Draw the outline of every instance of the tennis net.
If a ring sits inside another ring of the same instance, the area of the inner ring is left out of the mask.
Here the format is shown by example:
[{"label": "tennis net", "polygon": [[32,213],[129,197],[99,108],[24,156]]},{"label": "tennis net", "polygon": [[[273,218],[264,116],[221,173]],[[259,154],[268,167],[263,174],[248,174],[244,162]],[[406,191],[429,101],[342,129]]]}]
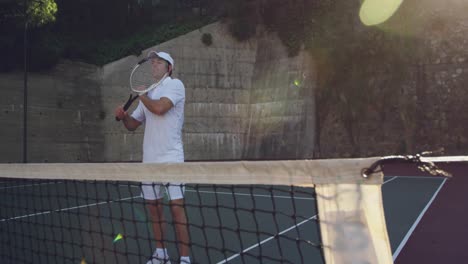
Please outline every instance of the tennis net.
[{"label": "tennis net", "polygon": [[[156,246],[154,230],[162,227],[157,223],[165,223],[166,227],[162,240],[172,263],[178,263],[184,246],[188,247],[192,263],[346,263],[350,258],[360,263],[393,263],[382,207],[381,186],[383,177],[381,173],[369,173],[363,177],[363,169],[371,167],[379,158],[359,159],[231,162],[191,162],[179,164],[91,163],[69,164],[0,164],[0,263],[147,263]],[[165,197],[161,203],[165,218],[155,217],[149,202],[141,197],[141,189],[146,186],[153,187],[154,182],[163,183],[165,187],[185,188],[184,211],[187,222],[174,221],[173,209],[182,206]],[[189,236],[188,242],[179,238],[177,226],[186,226]]]}]

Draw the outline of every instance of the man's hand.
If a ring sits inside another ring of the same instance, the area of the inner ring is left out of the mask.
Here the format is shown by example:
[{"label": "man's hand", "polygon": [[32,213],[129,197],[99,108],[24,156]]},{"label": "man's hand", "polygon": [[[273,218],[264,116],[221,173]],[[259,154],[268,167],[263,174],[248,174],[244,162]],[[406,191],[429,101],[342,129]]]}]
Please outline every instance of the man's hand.
[{"label": "man's hand", "polygon": [[124,126],[130,131],[134,131],[136,129],[142,124],[141,122],[136,120],[129,115],[125,110],[124,112],[123,106],[120,106],[115,109],[115,114],[116,118],[118,118],[123,121]]},{"label": "man's hand", "polygon": [[129,116],[127,112],[125,110],[124,112],[123,106],[120,106],[115,109],[115,115],[119,120],[123,120]]}]

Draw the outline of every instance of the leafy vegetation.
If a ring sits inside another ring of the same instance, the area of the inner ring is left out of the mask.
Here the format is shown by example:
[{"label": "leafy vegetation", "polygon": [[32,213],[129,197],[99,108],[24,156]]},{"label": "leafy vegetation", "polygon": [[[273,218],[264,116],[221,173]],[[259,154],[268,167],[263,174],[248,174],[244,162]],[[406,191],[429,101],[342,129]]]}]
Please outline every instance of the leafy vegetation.
[{"label": "leafy vegetation", "polygon": [[202,36],[201,40],[203,44],[204,43],[206,46],[210,46],[213,43],[213,39],[211,34],[209,33],[204,33]]},{"label": "leafy vegetation", "polygon": [[[265,25],[268,30],[277,34],[288,51],[289,56],[296,56],[302,47],[310,53],[315,65],[315,72],[308,74],[316,77],[317,85],[314,91],[316,111],[316,148],[320,153],[321,132],[324,127],[324,122],[333,114],[341,124],[354,150],[353,155],[359,155],[360,137],[361,131],[365,129],[371,115],[377,115],[383,122],[389,113],[389,109],[394,108],[406,129],[410,130],[415,113],[414,104],[406,97],[401,97],[402,90],[409,82],[411,70],[421,56],[420,41],[404,34],[394,34],[375,27],[366,27],[360,23],[358,14],[361,1],[356,0],[348,1],[293,0],[289,1],[273,0],[265,1],[243,0],[255,8],[256,18],[251,15],[232,13],[230,24],[248,24],[250,28],[254,28],[259,24]],[[412,146],[410,137],[405,137],[405,146]],[[246,4],[239,3],[237,8]],[[244,40],[246,36],[242,36],[239,40]],[[232,36],[239,36],[234,31]]]},{"label": "leafy vegetation", "polygon": [[[303,48],[311,54],[314,60],[316,72],[308,74],[315,76],[318,84],[314,91],[316,105],[317,149],[320,149],[320,134],[324,121],[333,113],[342,124],[351,144],[359,153],[359,134],[364,125],[363,121],[371,114],[378,114],[383,121],[389,113],[386,106],[397,105],[398,115],[410,135],[415,106],[408,99],[396,97],[394,92],[402,90],[410,78],[411,69],[421,55],[416,54],[419,40],[403,35],[392,34],[373,27],[365,27],[357,21],[360,0],[333,1],[329,0],[198,0],[30,0],[16,2],[8,0],[0,4],[6,12],[0,12],[1,21],[0,52],[3,62],[0,66],[0,72],[22,67],[22,58],[25,17],[31,25],[28,32],[29,65],[32,70],[39,70],[52,66],[62,57],[101,65],[132,54],[138,54],[141,50],[186,33],[221,18],[225,21],[234,37],[243,42],[256,35],[257,26],[261,24],[269,31],[277,34],[287,49],[289,56],[295,56]],[[405,143],[407,147],[412,145],[408,136]],[[202,42],[209,43],[209,38],[205,35]]]},{"label": "leafy vegetation", "polygon": [[[28,54],[30,70],[39,70],[46,69],[52,66],[61,58],[65,58],[82,61],[93,64],[100,65],[113,61],[132,54],[138,54],[144,49],[196,29],[214,21],[220,12],[216,5],[208,7],[204,1],[170,0],[72,0],[28,0],[27,12],[30,26],[27,33],[28,41]],[[0,4],[8,12],[3,14],[1,28],[4,33],[0,38],[0,55],[4,58],[4,62],[0,67],[0,71],[8,71],[21,68],[23,56],[25,9],[21,2],[12,1],[5,4]]]},{"label": "leafy vegetation", "polygon": [[40,0],[32,1],[30,0],[26,2],[28,4],[26,13],[28,18],[29,22],[30,23],[36,26],[41,26],[51,22],[55,22],[55,15],[57,12],[57,5],[54,0]]}]

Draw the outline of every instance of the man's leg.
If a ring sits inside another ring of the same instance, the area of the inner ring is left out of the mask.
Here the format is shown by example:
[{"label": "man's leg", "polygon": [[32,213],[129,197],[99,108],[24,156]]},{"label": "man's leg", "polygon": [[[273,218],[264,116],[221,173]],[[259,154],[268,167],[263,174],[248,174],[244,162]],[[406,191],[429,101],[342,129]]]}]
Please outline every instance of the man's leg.
[{"label": "man's leg", "polygon": [[171,200],[170,205],[172,214],[175,226],[176,234],[179,246],[179,254],[184,257],[189,257],[189,237],[187,221],[186,215],[184,207],[184,199]]},{"label": "man's leg", "polygon": [[145,200],[146,206],[150,213],[150,219],[156,243],[156,249],[147,264],[153,264],[170,263],[168,253],[165,244],[166,222],[163,211],[163,197],[161,191],[162,185],[158,183],[148,182],[142,182],[142,195]]},{"label": "man's leg", "polygon": [[[160,248],[164,249],[165,247],[164,241],[165,241],[166,222],[164,217],[163,210],[162,199],[159,199],[155,200],[147,200],[147,208],[149,209],[151,217],[152,222],[152,226],[156,243],[156,248]],[[167,258],[167,256],[163,257]]]}]

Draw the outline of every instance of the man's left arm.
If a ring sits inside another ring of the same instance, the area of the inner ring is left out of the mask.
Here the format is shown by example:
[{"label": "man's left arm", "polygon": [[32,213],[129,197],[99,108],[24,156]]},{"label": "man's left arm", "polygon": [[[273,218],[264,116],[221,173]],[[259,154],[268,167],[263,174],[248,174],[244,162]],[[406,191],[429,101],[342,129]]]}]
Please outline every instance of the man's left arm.
[{"label": "man's left arm", "polygon": [[159,115],[159,116],[163,115],[167,112],[174,106],[172,102],[169,98],[166,97],[162,97],[158,100],[154,100],[150,99],[147,95],[141,95],[140,97],[140,101],[144,104],[147,109],[154,114]]}]

